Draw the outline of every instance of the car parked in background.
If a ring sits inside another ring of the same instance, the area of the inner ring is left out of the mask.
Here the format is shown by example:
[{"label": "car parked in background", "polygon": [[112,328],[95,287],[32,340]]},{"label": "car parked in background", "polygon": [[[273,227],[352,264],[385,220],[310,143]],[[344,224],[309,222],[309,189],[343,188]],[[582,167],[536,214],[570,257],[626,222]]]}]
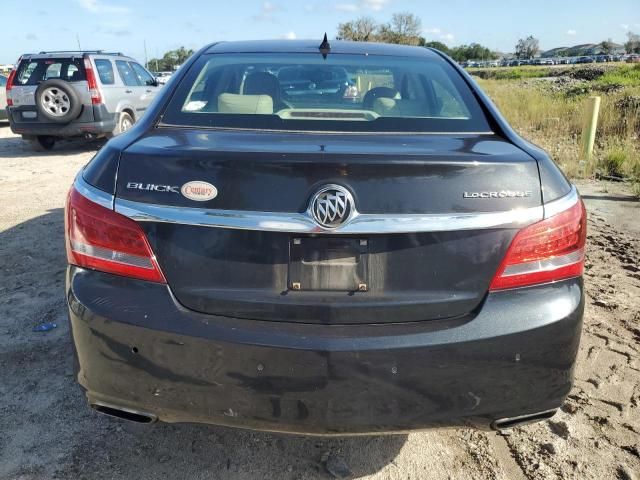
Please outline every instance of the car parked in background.
[{"label": "car parked in background", "polygon": [[542,58],[537,58],[532,61],[533,66],[534,65],[554,65],[555,63],[553,59],[549,58],[544,58],[540,57]]},{"label": "car parked in background", "polygon": [[580,56],[582,57],[578,57],[575,62],[577,64],[585,64],[594,63],[594,58],[590,56]]},{"label": "car parked in background", "polygon": [[161,71],[163,72],[153,72],[155,77],[160,85],[162,85],[166,84],[169,79],[170,79],[173,73],[174,72],[165,71]]},{"label": "car parked in background", "polygon": [[627,56],[626,61],[628,63],[640,63],[640,55],[638,54],[632,54]]},{"label": "car parked in background", "polygon": [[249,81],[244,87],[250,91],[263,88],[262,82],[272,82],[275,78],[279,83],[279,87],[282,91],[284,99],[296,97],[301,98],[311,98],[315,101],[320,98],[327,101],[334,101],[336,97],[341,97],[353,99],[358,98],[358,89],[344,67],[319,68],[314,66],[287,66],[276,70],[275,75],[248,75]]},{"label": "car parked in background", "polygon": [[109,53],[101,51],[66,51],[62,52],[44,52],[22,55],[9,77],[6,87],[8,107],[8,116],[12,130],[34,145],[36,149],[51,149],[59,138],[82,136],[91,138],[116,135],[127,130],[141,117],[158,91],[158,82],[146,69],[135,60],[120,53]]},{"label": "car parked in background", "polygon": [[[578,192],[546,153],[518,136],[471,77],[448,56],[428,48],[358,42],[327,42],[308,41],[222,42],[206,46],[189,59],[135,127],[108,142],[76,177],[66,205],[66,296],[75,353],[76,377],[95,411],[139,422],[197,422],[292,433],[334,435],[400,432],[431,427],[460,426],[499,430],[552,417],[571,390],[584,310],[583,280],[586,213]],[[343,95],[353,75],[362,89],[356,100]]]},{"label": "car parked in background", "polygon": [[4,75],[0,75],[0,121],[3,121],[7,119],[7,113],[6,109],[7,105],[6,96],[6,89],[7,79]]}]

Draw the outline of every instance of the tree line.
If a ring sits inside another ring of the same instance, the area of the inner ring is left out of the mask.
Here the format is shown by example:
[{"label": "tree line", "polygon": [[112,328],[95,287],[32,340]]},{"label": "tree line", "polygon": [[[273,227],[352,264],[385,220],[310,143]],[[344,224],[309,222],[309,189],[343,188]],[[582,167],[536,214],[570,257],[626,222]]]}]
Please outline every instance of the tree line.
[{"label": "tree line", "polygon": [[640,35],[630,31],[627,34],[628,39],[624,46],[627,53],[633,53],[640,54]]},{"label": "tree line", "polygon": [[[459,62],[470,60],[490,60],[499,58],[498,54],[485,46],[475,43],[450,47],[440,41],[428,41],[422,34],[422,23],[419,17],[409,12],[393,13],[389,22],[383,23],[378,23],[370,17],[365,16],[338,25],[337,40],[343,40],[379,42],[410,45],[435,48],[447,54]],[[534,57],[540,52],[539,40],[531,35],[525,38],[519,39],[514,49],[515,57],[521,59],[530,59]],[[628,31],[628,40],[624,46],[627,53],[640,53],[640,35]],[[607,54],[613,53],[615,45],[610,38],[599,43],[602,53]],[[558,55],[563,57],[561,50]]]},{"label": "tree line", "polygon": [[194,53],[194,49],[187,49],[182,46],[177,49],[168,51],[160,58],[152,58],[147,63],[147,68],[154,71],[174,71],[181,65]]},{"label": "tree line", "polygon": [[463,61],[473,59],[495,59],[499,56],[490,49],[477,43],[473,43],[469,45],[462,45],[451,48],[439,41],[427,41],[422,34],[422,23],[419,17],[410,12],[393,13],[390,21],[385,23],[377,23],[372,18],[364,16],[354,20],[339,24],[338,29],[337,40],[344,40],[378,42],[410,45],[435,48],[449,55],[457,61]]},{"label": "tree line", "polygon": [[[355,20],[339,24],[337,38],[339,40],[379,42],[410,45],[434,48],[443,52],[459,62],[470,60],[489,60],[496,59],[500,56],[490,49],[477,43],[452,47],[438,41],[428,41],[422,34],[422,23],[420,18],[412,13],[404,12],[393,14],[390,21],[386,23],[377,23],[370,17],[361,17]],[[148,68],[155,71],[173,71],[185,62],[195,51],[182,46],[177,49],[168,51],[160,58],[154,58],[148,61]],[[520,59],[530,59],[536,56],[540,51],[538,39],[532,36],[518,40],[514,50],[516,57]],[[623,45],[627,53],[640,53],[640,35],[630,31],[626,33],[629,40]],[[615,45],[610,38],[600,43],[602,53],[607,54],[613,53]],[[567,56],[568,50],[558,50],[556,56]]]}]

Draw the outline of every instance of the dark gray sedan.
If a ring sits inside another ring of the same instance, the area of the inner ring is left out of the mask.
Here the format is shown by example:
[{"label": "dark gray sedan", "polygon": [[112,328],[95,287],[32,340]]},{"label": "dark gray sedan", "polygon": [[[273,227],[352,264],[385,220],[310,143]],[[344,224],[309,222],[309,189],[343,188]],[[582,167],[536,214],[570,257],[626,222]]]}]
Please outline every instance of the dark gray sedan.
[{"label": "dark gray sedan", "polygon": [[[571,388],[583,314],[583,273],[587,215],[578,194],[545,152],[517,136],[473,80],[445,54],[426,48],[343,42],[282,41],[214,43],[194,54],[166,85],[147,113],[133,128],[106,144],[76,178],[66,207],[67,295],[77,367],[77,379],[96,411],[139,422],[195,422],[307,434],[359,434],[454,426],[500,429],[552,417]],[[342,90],[290,89],[277,72],[312,71],[321,79],[343,70],[356,88],[347,98]]]}]

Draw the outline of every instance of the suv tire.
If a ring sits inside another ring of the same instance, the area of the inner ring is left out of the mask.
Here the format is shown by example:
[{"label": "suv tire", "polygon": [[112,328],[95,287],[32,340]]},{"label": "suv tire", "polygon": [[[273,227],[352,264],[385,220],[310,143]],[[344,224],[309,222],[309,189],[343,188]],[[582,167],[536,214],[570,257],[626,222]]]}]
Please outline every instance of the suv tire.
[{"label": "suv tire", "polygon": [[52,136],[42,135],[34,137],[29,137],[27,138],[23,137],[28,143],[33,150],[40,152],[48,151],[52,150],[56,142],[56,138]]},{"label": "suv tire", "polygon": [[132,127],[135,122],[130,114],[126,112],[121,112],[118,117],[118,120],[115,128],[113,131],[112,136],[116,136],[123,133],[127,130]]},{"label": "suv tire", "polygon": [[82,107],[80,100],[77,93],[70,83],[57,79],[51,79],[40,83],[35,93],[35,101],[39,114],[51,122],[60,123],[69,123],[79,115]]}]

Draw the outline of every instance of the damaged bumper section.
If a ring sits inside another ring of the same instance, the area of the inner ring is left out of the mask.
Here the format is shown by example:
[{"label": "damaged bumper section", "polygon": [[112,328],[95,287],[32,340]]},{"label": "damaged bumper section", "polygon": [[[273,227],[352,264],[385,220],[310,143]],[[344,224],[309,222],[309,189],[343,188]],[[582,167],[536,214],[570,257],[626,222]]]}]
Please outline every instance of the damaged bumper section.
[{"label": "damaged bumper section", "polygon": [[583,305],[582,279],[574,279],[538,286],[490,293],[476,311],[465,317],[398,324],[327,325],[249,320],[203,314],[181,307],[167,286],[73,267],[67,272],[67,294],[73,340],[77,357],[77,378],[93,407],[104,413],[123,412],[165,422],[196,422],[282,432],[328,435],[398,432],[444,426],[471,426],[484,429],[495,428],[498,422],[552,411],[560,406],[572,385],[574,363],[579,343]]}]

